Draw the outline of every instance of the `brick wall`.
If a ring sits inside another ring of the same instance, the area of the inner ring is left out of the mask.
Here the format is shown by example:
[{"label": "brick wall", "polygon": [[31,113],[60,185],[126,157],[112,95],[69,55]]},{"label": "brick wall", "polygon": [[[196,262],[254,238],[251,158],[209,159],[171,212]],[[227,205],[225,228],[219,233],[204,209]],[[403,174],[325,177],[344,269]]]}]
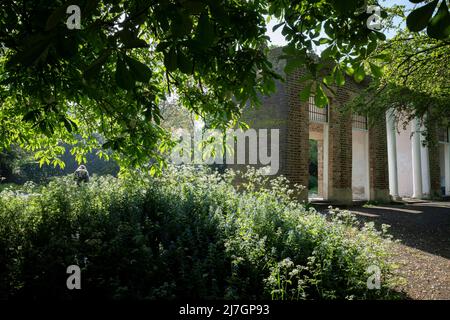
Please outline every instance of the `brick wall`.
[{"label": "brick wall", "polygon": [[342,104],[349,100],[346,92],[341,90],[337,92],[335,99],[330,99],[329,124],[329,146],[328,155],[329,159],[328,170],[328,197],[330,201],[346,204],[352,203],[352,118],[350,112],[342,108]]},{"label": "brick wall", "polygon": [[258,130],[261,129],[278,129],[279,131],[280,168],[279,173],[281,174],[285,172],[286,162],[285,164],[286,156],[287,128],[288,124],[288,105],[286,91],[286,85],[278,80],[276,83],[276,92],[270,96],[261,97],[261,106],[255,109],[246,108],[241,119],[248,124],[250,128]]},{"label": "brick wall", "polygon": [[323,197],[324,193],[323,192],[323,166],[324,162],[323,153],[323,140],[319,140],[317,141],[318,155],[318,195],[321,197]]},{"label": "brick wall", "polygon": [[[299,96],[299,92],[303,89],[303,85],[299,82],[302,72],[299,70],[287,76],[286,81],[286,93],[288,106],[287,121],[286,158],[285,174],[292,184],[299,184],[307,187],[309,180],[309,121],[308,104],[300,101]],[[306,189],[299,198],[307,200],[308,193]]]},{"label": "brick wall", "polygon": [[373,123],[369,129],[369,164],[370,200],[385,202],[390,200],[389,191],[389,175],[388,170],[387,147],[387,139],[386,122],[383,114],[383,118]]},{"label": "brick wall", "polygon": [[438,198],[442,197],[441,185],[440,180],[440,158],[439,143],[437,142],[439,139],[438,134],[438,130],[436,126],[430,126],[432,127],[427,129],[430,130],[432,135],[436,142],[431,144],[428,146],[429,154],[430,183],[430,198]]},{"label": "brick wall", "polygon": [[[299,93],[304,86],[299,81],[302,71],[298,70],[286,76],[286,82],[277,82],[277,91],[269,97],[263,97],[262,102],[262,107],[257,110],[247,110],[244,115],[244,120],[253,128],[280,128],[280,173],[286,176],[292,184],[308,185],[309,177],[309,146],[310,130],[316,130],[316,124],[309,123],[308,103],[302,103],[299,98]],[[328,198],[333,202],[348,204],[352,202],[352,119],[351,112],[345,109],[344,105],[351,99],[353,95],[366,84],[358,85],[348,78],[345,88],[336,88],[336,95],[330,95],[328,163]],[[371,199],[384,201],[389,199],[386,132],[385,119],[379,119],[373,127],[369,128],[369,139],[370,191]],[[319,149],[319,192],[324,194],[322,165],[323,157],[323,144],[320,140]],[[283,65],[278,62],[276,69],[282,74]],[[307,199],[307,191],[299,196],[303,199]],[[271,53],[273,55],[279,54],[279,50]]]}]

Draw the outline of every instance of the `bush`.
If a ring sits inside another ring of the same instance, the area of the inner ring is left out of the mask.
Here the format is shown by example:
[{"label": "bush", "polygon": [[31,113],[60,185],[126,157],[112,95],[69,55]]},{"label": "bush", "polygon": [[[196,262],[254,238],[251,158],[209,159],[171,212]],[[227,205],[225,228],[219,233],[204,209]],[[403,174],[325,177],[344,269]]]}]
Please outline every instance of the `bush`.
[{"label": "bush", "polygon": [[[135,176],[126,178],[98,177],[78,187],[70,176],[56,179],[45,186],[26,185],[24,194],[9,189],[0,193],[0,295],[4,298],[31,298],[56,297],[61,299],[98,298],[142,299],[202,298],[207,299],[303,299],[338,298],[357,299],[390,297],[390,290],[392,266],[388,263],[387,240],[369,224],[358,230],[353,218],[347,213],[334,210],[329,219],[311,209],[307,211],[301,204],[290,199],[294,191],[286,188],[287,184],[283,177],[268,181],[251,169],[245,175],[245,183],[238,192],[231,182],[236,176],[232,171],[222,175],[191,168],[170,168],[160,177]],[[73,264],[81,266],[82,290],[66,290],[66,267]],[[367,289],[368,267],[372,265],[379,266],[383,276],[380,290]]]}]

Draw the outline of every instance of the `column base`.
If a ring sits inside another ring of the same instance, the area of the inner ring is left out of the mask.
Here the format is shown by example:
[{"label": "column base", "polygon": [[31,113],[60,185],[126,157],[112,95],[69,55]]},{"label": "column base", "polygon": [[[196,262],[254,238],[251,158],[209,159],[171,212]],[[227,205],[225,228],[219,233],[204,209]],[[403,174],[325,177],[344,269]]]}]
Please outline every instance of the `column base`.
[{"label": "column base", "polygon": [[388,189],[371,189],[370,192],[370,200],[385,203],[387,203],[391,201],[391,197]]},{"label": "column base", "polygon": [[352,190],[348,188],[343,189],[339,189],[335,189],[329,190],[329,194],[328,201],[338,204],[345,205],[352,205],[353,201],[353,199]]},{"label": "column base", "polygon": [[433,200],[439,200],[443,198],[445,196],[440,189],[434,189],[436,190],[431,190],[430,195],[430,199]]}]

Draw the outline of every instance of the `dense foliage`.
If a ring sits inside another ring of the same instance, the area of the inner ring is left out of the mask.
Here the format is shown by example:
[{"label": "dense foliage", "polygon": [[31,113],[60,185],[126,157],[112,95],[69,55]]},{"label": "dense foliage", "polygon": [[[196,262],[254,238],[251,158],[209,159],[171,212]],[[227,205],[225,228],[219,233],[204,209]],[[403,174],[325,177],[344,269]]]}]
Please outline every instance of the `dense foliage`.
[{"label": "dense foliage", "polygon": [[365,91],[361,91],[353,106],[360,112],[367,114],[372,121],[377,121],[388,109],[392,108],[396,111],[395,115],[400,125],[407,124],[414,118],[420,119],[429,130],[425,133],[429,142],[436,140],[435,131],[436,127],[447,128],[450,124],[450,41],[432,39],[423,34],[416,34],[398,29],[396,36],[378,48],[376,53],[387,58],[383,65],[383,73],[381,77],[372,83]]},{"label": "dense foliage", "polygon": [[[88,298],[194,298],[223,299],[250,298],[297,299],[338,298],[357,299],[390,297],[392,265],[388,263],[388,241],[370,225],[365,225],[359,231],[352,216],[345,212],[333,211],[328,218],[291,200],[286,181],[280,178],[270,182],[252,170],[248,171],[239,190],[230,183],[236,176],[230,171],[224,176],[195,169],[170,169],[164,176],[156,178],[144,177],[124,178],[100,177],[78,187],[70,177],[56,179],[46,186],[25,185],[22,191],[3,191],[0,196],[0,296],[4,298],[31,298],[54,297],[65,299]],[[66,267],[75,263],[81,267],[82,290],[69,291],[66,287]],[[377,265],[382,271],[381,290],[367,289],[367,267]]]},{"label": "dense foliage", "polygon": [[[308,98],[311,93],[319,106],[325,105],[334,85],[341,85],[345,82],[344,71],[360,82],[368,72],[377,77],[381,72],[379,65],[369,61],[379,42],[385,40],[384,34],[366,27],[370,16],[366,7],[378,1],[352,0],[250,0],[76,0],[69,3],[80,7],[80,29],[69,28],[65,22],[73,20],[72,11],[67,12],[68,4],[61,0],[3,0],[0,5],[0,149],[14,143],[40,153],[42,162],[60,164],[59,156],[64,152],[58,143],[62,141],[76,146],[72,149],[81,158],[93,148],[114,150],[114,156],[128,167],[141,165],[151,159],[160,159],[160,154],[171,146],[169,134],[161,127],[160,104],[169,93],[176,93],[187,108],[198,116],[209,118],[214,125],[235,125],[244,104],[258,105],[258,94],[269,94],[274,88],[274,80],[279,78],[267,58],[266,16],[281,20],[274,29],[280,28],[289,44],[285,49],[286,72],[303,65],[308,71],[306,90],[300,96]],[[448,32],[446,0],[435,0],[425,6],[425,15],[420,7],[410,15],[407,26],[415,32],[427,28],[429,36],[444,38]],[[319,62],[312,54],[317,46],[325,46]],[[82,136],[83,142],[74,138],[75,132]],[[107,140],[95,139],[96,132]],[[439,11],[434,16],[433,9],[439,6]],[[381,17],[386,18],[386,11],[381,11]],[[414,4],[427,2],[414,0]]]}]

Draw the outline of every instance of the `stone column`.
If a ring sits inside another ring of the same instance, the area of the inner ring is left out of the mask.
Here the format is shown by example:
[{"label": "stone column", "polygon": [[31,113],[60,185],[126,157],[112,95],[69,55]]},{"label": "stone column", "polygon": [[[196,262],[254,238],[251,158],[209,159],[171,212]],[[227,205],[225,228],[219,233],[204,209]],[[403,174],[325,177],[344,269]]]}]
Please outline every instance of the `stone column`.
[{"label": "stone column", "polygon": [[382,202],[390,202],[389,189],[389,179],[387,141],[387,133],[385,116],[383,116],[373,123],[369,128],[369,172],[370,194],[370,200]]},{"label": "stone column", "polygon": [[303,88],[302,84],[299,80],[302,75],[302,71],[298,70],[286,76],[286,92],[288,103],[287,130],[286,145],[286,158],[285,162],[286,166],[285,173],[291,184],[299,184],[306,187],[305,191],[298,195],[299,199],[306,201],[308,200],[309,168],[309,114],[308,103],[303,103],[300,101],[299,94]]},{"label": "stone column", "polygon": [[417,199],[421,199],[423,197],[422,186],[422,173],[421,154],[421,150],[420,125],[419,120],[415,118],[411,123],[411,129],[412,137],[411,141],[412,147],[412,165],[413,173],[413,198]]},{"label": "stone column", "polygon": [[440,165],[441,167],[440,158],[440,145],[438,141],[439,137],[438,130],[436,125],[430,123],[427,129],[430,131],[430,135],[433,136],[437,143],[432,143],[427,146],[428,154],[428,161],[426,169],[428,170],[428,177],[426,177],[429,187],[429,195],[431,199],[438,198],[442,198],[441,184]]},{"label": "stone column", "polygon": [[[422,181],[422,199],[430,199],[432,194],[430,185],[431,181],[430,155],[430,149],[426,142],[426,137],[420,134],[420,138],[421,142],[420,144],[421,150],[421,159]],[[420,131],[424,132],[428,129],[422,124]],[[439,163],[437,163],[437,168],[439,168]],[[439,161],[439,158],[436,159]]]},{"label": "stone column", "polygon": [[397,134],[394,112],[394,109],[389,109],[386,114],[387,139],[388,151],[388,158],[389,184],[390,194],[394,200],[400,200],[398,189],[398,179],[397,156],[396,134]]},{"label": "stone column", "polygon": [[323,140],[317,140],[317,147],[318,153],[317,151],[318,165],[318,195],[323,198]]},{"label": "stone column", "polygon": [[347,111],[340,111],[339,104],[332,101],[330,105],[329,115],[328,142],[328,199],[335,203],[347,205],[352,205],[352,119],[351,112]]},{"label": "stone column", "polygon": [[328,200],[328,192],[329,186],[328,188],[329,174],[329,126],[328,124],[324,124],[323,129],[323,180],[322,195],[324,200]]}]

